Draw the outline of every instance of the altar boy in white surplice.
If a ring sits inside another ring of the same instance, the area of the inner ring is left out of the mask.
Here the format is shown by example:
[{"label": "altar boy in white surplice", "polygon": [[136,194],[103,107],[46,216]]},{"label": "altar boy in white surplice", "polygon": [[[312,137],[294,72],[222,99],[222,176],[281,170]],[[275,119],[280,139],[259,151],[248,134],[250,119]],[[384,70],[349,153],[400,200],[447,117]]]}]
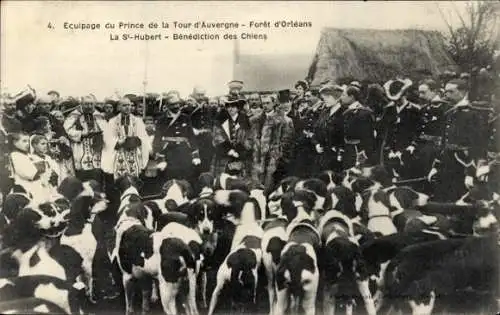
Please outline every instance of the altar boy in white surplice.
[{"label": "altar boy in white surplice", "polygon": [[132,102],[126,98],[120,99],[120,113],[116,116],[110,119],[104,132],[104,146],[102,162],[102,169],[108,176],[112,173],[114,180],[126,174],[139,177],[142,171],[146,167],[149,158],[150,144],[148,135],[142,118],[131,114],[131,108]]}]

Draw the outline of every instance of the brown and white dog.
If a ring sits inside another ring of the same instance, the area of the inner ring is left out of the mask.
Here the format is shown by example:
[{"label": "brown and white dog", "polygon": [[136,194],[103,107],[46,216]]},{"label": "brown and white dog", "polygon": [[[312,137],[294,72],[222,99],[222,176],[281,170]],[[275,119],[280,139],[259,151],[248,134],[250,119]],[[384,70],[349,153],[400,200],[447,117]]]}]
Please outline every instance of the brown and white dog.
[{"label": "brown and white dog", "polygon": [[371,189],[366,191],[362,194],[363,202],[361,209],[362,212],[366,218],[367,223],[366,225],[369,230],[375,233],[379,233],[381,235],[388,235],[396,233],[398,232],[391,218],[391,206],[388,194],[383,189]]},{"label": "brown and white dog", "polygon": [[258,282],[258,272],[262,259],[262,254],[261,243],[263,235],[263,230],[257,222],[246,222],[238,225],[235,234],[235,238],[233,241],[232,249],[219,268],[217,274],[217,282],[210,303],[208,314],[210,315],[214,314],[215,308],[222,290],[226,285],[231,287],[233,308],[237,307],[241,310],[246,310],[247,307],[254,307],[256,303],[256,293]]},{"label": "brown and white dog", "polygon": [[281,259],[279,263],[276,275],[277,298],[274,310],[274,315],[283,315],[287,309],[291,297],[293,299],[291,309],[297,311],[301,305],[306,315],[314,315],[316,311],[315,307],[319,281],[318,253],[321,245],[320,235],[310,220],[288,225],[287,231],[288,241],[281,253]]},{"label": "brown and white dog", "polygon": [[346,302],[346,313],[352,314],[354,292],[349,292],[351,285],[356,283],[359,291],[365,303],[365,306],[368,314],[376,314],[375,307],[369,288],[367,269],[359,246],[354,236],[354,230],[351,222],[349,218],[343,214],[334,210],[330,210],[325,213],[320,220],[318,228],[321,238],[323,246],[321,261],[324,282],[323,287],[323,314],[335,314],[335,297],[337,293],[345,291],[346,287],[348,293],[343,293],[349,296]]},{"label": "brown and white dog", "polygon": [[288,236],[286,232],[286,228],[288,224],[288,220],[284,217],[280,217],[264,224],[263,228],[264,232],[261,245],[262,253],[262,262],[266,272],[268,296],[270,309],[269,313],[270,315],[274,314],[274,309],[276,305],[277,291],[275,279],[278,267],[281,257],[281,253],[288,240]]},{"label": "brown and white dog", "polygon": [[[183,281],[187,279],[188,283],[187,310],[187,314],[193,315],[197,315],[198,311],[196,301],[196,280],[201,268],[203,262],[202,245],[202,240],[195,230],[178,223],[174,222],[166,225],[160,232],[164,239],[161,245],[160,250],[161,267],[158,276],[160,296],[163,309],[166,314],[177,314],[176,299]],[[178,242],[181,241],[184,245]]]}]

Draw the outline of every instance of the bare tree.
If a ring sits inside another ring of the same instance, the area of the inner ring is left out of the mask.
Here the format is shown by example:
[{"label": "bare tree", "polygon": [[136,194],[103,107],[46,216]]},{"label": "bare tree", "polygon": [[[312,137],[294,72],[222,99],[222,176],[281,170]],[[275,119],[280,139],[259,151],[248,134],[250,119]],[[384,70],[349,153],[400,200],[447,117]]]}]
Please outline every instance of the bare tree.
[{"label": "bare tree", "polygon": [[[492,63],[495,49],[498,44],[499,36],[499,28],[500,2],[494,1],[471,1],[466,3],[465,12],[460,12],[457,8],[455,3],[451,3],[451,8],[448,12],[448,19],[443,11],[437,2],[436,5],[448,29],[449,41],[448,50],[455,62],[458,64],[462,71],[471,72],[474,67],[482,67]],[[461,23],[456,27],[452,25],[450,15],[452,14],[456,15]]]}]

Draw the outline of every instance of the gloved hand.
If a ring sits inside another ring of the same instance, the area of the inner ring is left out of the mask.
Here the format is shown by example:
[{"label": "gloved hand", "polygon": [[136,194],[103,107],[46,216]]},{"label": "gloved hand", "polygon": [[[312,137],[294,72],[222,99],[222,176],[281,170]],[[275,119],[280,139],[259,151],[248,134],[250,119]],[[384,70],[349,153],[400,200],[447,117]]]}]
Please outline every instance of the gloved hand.
[{"label": "gloved hand", "polygon": [[430,183],[431,182],[435,181],[435,177],[434,177],[438,172],[436,168],[432,168],[428,175],[427,174],[427,179]]},{"label": "gloved hand", "polygon": [[319,144],[316,144],[315,148],[317,153],[320,154],[322,154],[324,151],[323,147]]},{"label": "gloved hand", "polygon": [[474,184],[474,180],[472,176],[466,176],[464,182],[465,185],[467,189],[468,189],[472,188]]},{"label": "gloved hand", "polygon": [[414,151],[415,151],[415,147],[416,146],[410,145],[404,150],[408,151],[412,156]]},{"label": "gloved hand", "polygon": [[201,160],[199,158],[195,158],[193,159],[192,160],[192,164],[196,166],[201,164]]},{"label": "gloved hand", "polygon": [[228,153],[228,155],[235,158],[239,158],[239,154],[233,149],[231,149]]}]

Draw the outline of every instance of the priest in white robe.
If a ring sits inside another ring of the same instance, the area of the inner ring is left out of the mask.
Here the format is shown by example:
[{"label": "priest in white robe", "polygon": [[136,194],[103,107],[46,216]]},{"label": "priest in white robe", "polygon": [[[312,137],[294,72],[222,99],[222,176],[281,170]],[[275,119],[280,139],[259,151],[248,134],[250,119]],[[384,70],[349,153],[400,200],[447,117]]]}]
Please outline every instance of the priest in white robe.
[{"label": "priest in white robe", "polygon": [[108,124],[104,132],[104,146],[102,162],[102,169],[108,176],[112,174],[114,180],[122,176],[127,174],[138,177],[144,169],[148,163],[151,146],[147,132],[142,118],[131,114],[131,110],[132,102],[126,98],[120,99],[120,113],[116,116],[109,120]]}]

